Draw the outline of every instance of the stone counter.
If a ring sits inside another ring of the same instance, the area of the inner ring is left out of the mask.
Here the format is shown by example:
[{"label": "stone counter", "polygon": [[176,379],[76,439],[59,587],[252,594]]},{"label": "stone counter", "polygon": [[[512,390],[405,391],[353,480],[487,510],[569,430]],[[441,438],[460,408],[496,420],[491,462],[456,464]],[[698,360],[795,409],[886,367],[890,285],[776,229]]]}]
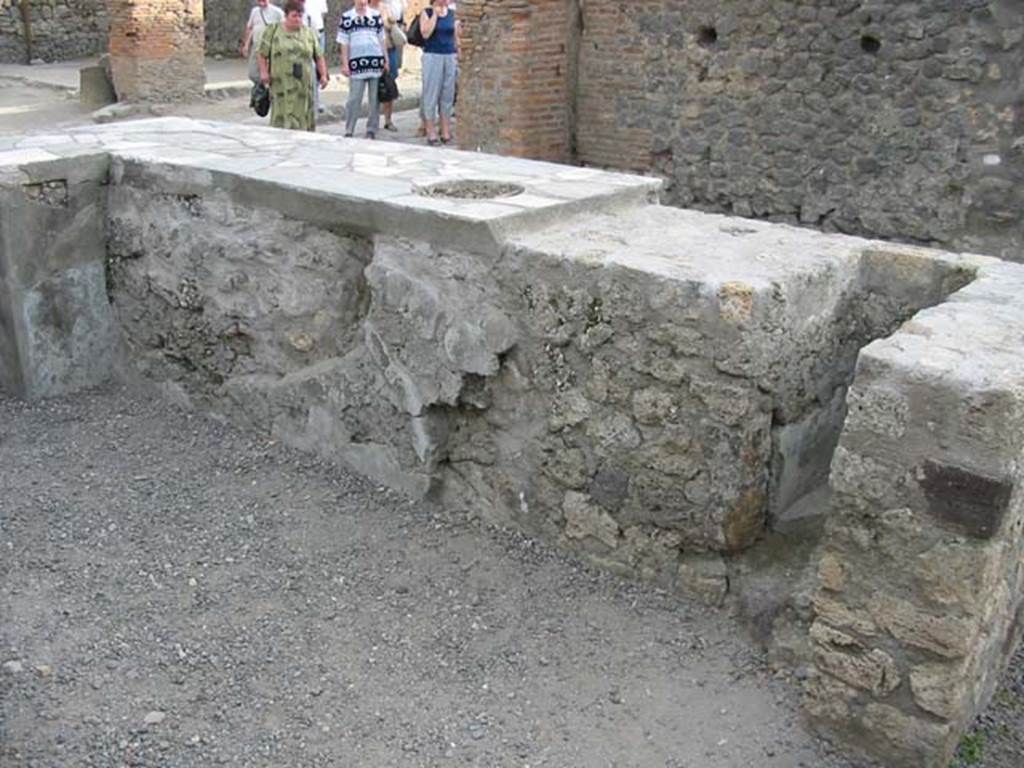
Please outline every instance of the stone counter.
[{"label": "stone counter", "polygon": [[965,723],[983,706],[1020,633],[1021,458],[1024,435],[1024,314],[1013,300],[1024,288],[1024,267],[981,256],[943,253],[657,206],[653,179],[485,155],[164,118],[0,142],[0,297],[0,384],[30,398],[72,391],[126,370],[154,381],[168,395],[336,461],[414,496],[433,496],[567,547],[592,562],[715,603],[739,598],[765,541],[798,513],[822,522],[826,533],[797,567],[814,585],[797,652],[812,668],[807,705],[816,721],[898,765],[941,766]]}]

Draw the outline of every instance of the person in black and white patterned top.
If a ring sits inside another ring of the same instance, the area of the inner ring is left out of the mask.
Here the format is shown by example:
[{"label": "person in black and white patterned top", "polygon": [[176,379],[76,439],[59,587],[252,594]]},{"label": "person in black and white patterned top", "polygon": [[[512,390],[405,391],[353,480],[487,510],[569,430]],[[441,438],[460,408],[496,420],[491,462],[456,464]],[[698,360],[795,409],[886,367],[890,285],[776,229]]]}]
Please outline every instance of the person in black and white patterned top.
[{"label": "person in black and white patterned top", "polygon": [[343,14],[339,22],[336,40],[340,46],[342,74],[349,79],[349,96],[346,108],[346,136],[353,136],[363,100],[363,92],[368,88],[367,98],[369,109],[366,138],[375,138],[379,125],[378,81],[382,73],[389,68],[386,54],[384,21],[380,13],[369,8],[366,0],[354,0],[354,7]]}]

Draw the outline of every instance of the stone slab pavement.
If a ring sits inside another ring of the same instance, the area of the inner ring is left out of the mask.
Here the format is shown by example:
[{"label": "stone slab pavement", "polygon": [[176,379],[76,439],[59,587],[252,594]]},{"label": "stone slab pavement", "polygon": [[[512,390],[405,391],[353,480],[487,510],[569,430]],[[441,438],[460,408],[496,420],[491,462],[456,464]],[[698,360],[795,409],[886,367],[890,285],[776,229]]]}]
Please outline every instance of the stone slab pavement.
[{"label": "stone slab pavement", "polygon": [[[267,120],[256,117],[247,106],[251,85],[248,79],[246,62],[240,58],[206,58],[206,99],[184,104],[145,106],[121,104],[95,112],[78,104],[79,72],[82,67],[95,65],[99,59],[92,57],[68,61],[34,65],[0,64],[0,134],[52,130],[70,125],[171,114],[253,124],[265,124]],[[322,126],[338,122],[344,116],[344,105],[348,93],[347,80],[339,75],[335,62],[330,62],[331,82],[322,97],[327,111],[320,118]],[[408,55],[398,85],[402,95],[395,112],[415,109],[419,106],[420,83],[419,57],[415,53]],[[408,138],[416,139],[414,129]]]},{"label": "stone slab pavement", "polygon": [[[98,57],[87,57],[79,59],[35,65],[0,63],[0,78],[17,80],[28,85],[34,85],[77,93],[79,86],[79,72],[81,68],[98,64]],[[240,58],[208,57],[205,62],[207,92],[230,92],[240,88],[248,92],[247,62]],[[405,75],[418,80],[420,73],[419,58],[414,55],[408,55],[404,71]],[[343,79],[337,76],[336,62],[328,61],[333,81],[327,91],[347,91]]]},{"label": "stone slab pavement", "polygon": [[[129,165],[173,167],[181,178],[200,180],[215,174],[219,183],[267,184],[292,191],[289,204],[302,205],[306,216],[315,216],[319,204],[327,220],[358,228],[367,225],[366,215],[395,215],[395,231],[417,238],[473,248],[492,244],[503,233],[527,231],[574,210],[620,209],[645,202],[661,187],[656,179],[474,153],[401,146],[388,142],[341,138],[320,133],[290,132],[254,126],[241,130],[239,125],[172,117],[99,126],[80,126],[61,133],[0,137],[0,172],[17,170],[20,165],[107,154]],[[438,197],[423,192],[434,184],[479,179],[520,186],[522,194],[492,200]],[[330,196],[321,202],[316,196],[325,192]]]}]

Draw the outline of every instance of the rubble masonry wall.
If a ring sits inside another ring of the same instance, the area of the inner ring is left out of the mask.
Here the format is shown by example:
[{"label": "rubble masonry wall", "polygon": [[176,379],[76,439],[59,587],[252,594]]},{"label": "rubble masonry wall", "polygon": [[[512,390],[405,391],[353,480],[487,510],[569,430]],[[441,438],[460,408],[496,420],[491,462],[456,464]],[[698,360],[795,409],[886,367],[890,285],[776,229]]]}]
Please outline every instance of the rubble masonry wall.
[{"label": "rubble masonry wall", "polygon": [[[717,603],[730,596],[730,568],[789,507],[827,480],[833,500],[817,511],[827,531],[809,562],[816,583],[808,639],[807,709],[817,723],[895,766],[943,766],[961,730],[986,702],[1021,633],[1024,421],[1024,322],[1017,299],[1024,287],[1024,268],[987,257],[930,251],[624,200],[603,214],[593,202],[526,225],[520,212],[482,230],[455,212],[487,216],[493,203],[403,202],[419,224],[392,233],[394,216],[375,216],[385,203],[309,187],[301,157],[334,162],[370,196],[385,189],[367,169],[389,173],[423,156],[449,172],[481,156],[388,149],[257,129],[244,140],[216,124],[156,121],[76,134],[8,151],[22,163],[2,166],[0,222],[0,384],[28,398],[73,391],[115,375],[122,364],[158,383],[165,393],[341,463],[411,494],[464,505],[572,550],[599,565]],[[560,195],[622,181],[578,168],[559,180]],[[252,175],[279,141],[292,159],[276,182]],[[196,146],[171,158],[159,138],[176,143],[187,132]],[[503,172],[536,170],[536,164],[501,160]]]},{"label": "rubble masonry wall", "polygon": [[[715,602],[728,593],[728,557],[753,545],[774,512],[771,495],[787,470],[792,490],[780,507],[827,479],[832,444],[840,443],[831,464],[832,503],[817,567],[808,708],[817,721],[896,765],[942,766],[962,730],[986,701],[1020,631],[1016,621],[1022,592],[1020,460],[1023,404],[1007,382],[979,381],[950,369],[942,353],[944,334],[969,329],[983,339],[986,320],[966,298],[979,293],[985,309],[1011,288],[996,263],[982,280],[971,263],[869,244],[832,252],[828,239],[808,234],[801,246],[822,249],[812,268],[725,281],[714,275],[659,273],[643,255],[656,247],[641,232],[687,244],[705,227],[727,244],[772,232],[663,207],[625,215],[588,217],[512,241],[498,254],[465,252],[391,236],[333,232],[219,195],[216,180],[187,182],[167,198],[126,174],[110,192],[112,299],[133,358],[150,375],[173,383],[188,398],[303,449],[317,452],[404,490],[482,509],[492,517],[574,550],[597,564]],[[779,458],[782,431],[795,429],[810,455]],[[246,263],[255,285],[234,279]]]},{"label": "rubble masonry wall", "polygon": [[[1024,403],[1018,381],[1023,368],[997,328],[1003,322],[1014,328],[1015,277],[1003,283],[1005,266],[993,265],[945,303],[919,313],[896,335],[862,349],[848,400],[849,412],[831,469],[833,500],[818,561],[819,585],[814,600],[816,618],[810,630],[815,665],[820,673],[808,690],[808,710],[851,743],[866,745],[893,766],[944,765],[963,730],[991,695],[1022,630],[1024,583],[1024,491],[1020,482],[1024,450]],[[971,339],[978,354],[969,362],[958,350],[964,337]],[[979,361],[988,373],[978,376]]]},{"label": "rubble masonry wall", "polygon": [[[1010,0],[951,3],[944,0],[831,0],[815,3],[739,0],[710,4],[693,0],[659,0],[632,7],[612,0],[563,0],[520,8],[514,26],[501,22],[508,13],[505,1],[465,0],[458,9],[469,20],[483,19],[469,36],[461,62],[463,91],[488,106],[459,116],[462,147],[532,155],[531,137],[510,134],[505,122],[543,98],[552,75],[569,88],[561,113],[571,124],[560,158],[597,166],[655,172],[667,179],[666,201],[682,206],[813,226],[824,230],[930,244],[1024,260],[1024,141],[1020,81],[1024,60],[1024,6]],[[505,45],[517,28],[546,30],[515,57],[505,55]],[[503,87],[477,92],[476,87],[497,82]],[[547,35],[558,30],[562,38],[553,44]]]},{"label": "rubble masonry wall", "polygon": [[[32,45],[32,58],[53,62],[95,55],[105,51],[107,45],[108,19],[105,0],[32,0],[28,3]],[[27,64],[25,33],[20,0],[0,0],[0,62]]]}]

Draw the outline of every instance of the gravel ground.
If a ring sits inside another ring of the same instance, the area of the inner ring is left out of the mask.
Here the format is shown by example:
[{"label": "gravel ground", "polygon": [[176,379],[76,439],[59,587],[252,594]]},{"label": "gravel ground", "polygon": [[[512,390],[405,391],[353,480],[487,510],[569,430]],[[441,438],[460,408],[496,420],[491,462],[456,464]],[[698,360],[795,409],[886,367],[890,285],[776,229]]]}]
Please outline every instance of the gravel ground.
[{"label": "gravel ground", "polygon": [[1019,768],[1024,765],[1024,644],[1017,651],[988,709],[978,717],[973,727],[961,742],[957,757],[951,764],[950,768]]},{"label": "gravel ground", "polygon": [[134,392],[116,388],[33,404],[0,398],[0,766],[671,766],[695,768],[852,768],[803,729],[788,679],[766,666],[726,614],[708,613],[650,588],[586,569],[561,554],[510,533],[401,497],[308,456]]}]

